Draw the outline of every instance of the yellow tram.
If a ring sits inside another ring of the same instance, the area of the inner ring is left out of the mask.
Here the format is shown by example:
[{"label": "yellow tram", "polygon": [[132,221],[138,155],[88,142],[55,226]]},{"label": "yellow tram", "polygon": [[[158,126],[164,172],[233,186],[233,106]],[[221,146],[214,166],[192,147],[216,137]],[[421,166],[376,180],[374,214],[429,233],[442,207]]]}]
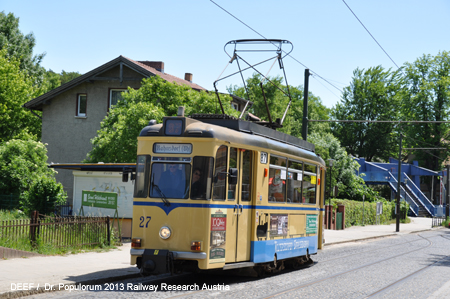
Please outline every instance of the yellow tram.
[{"label": "yellow tram", "polygon": [[261,273],[282,269],[288,264],[295,266],[311,261],[309,257],[322,248],[323,230],[323,208],[325,165],[324,160],[314,153],[314,146],[305,141],[257,124],[224,115],[195,115],[188,117],[181,115],[174,117],[165,117],[160,125],[153,121],[139,133],[133,211],[131,265],[136,264],[144,275],[215,269],[231,269],[252,267]]}]

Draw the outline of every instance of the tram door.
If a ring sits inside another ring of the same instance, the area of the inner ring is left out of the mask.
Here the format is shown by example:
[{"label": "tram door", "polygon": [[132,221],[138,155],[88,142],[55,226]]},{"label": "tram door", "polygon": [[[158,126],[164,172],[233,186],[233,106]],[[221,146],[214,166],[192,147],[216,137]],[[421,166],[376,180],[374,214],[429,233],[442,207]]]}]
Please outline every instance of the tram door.
[{"label": "tram door", "polygon": [[235,148],[230,148],[230,159],[229,168],[238,168],[238,183],[235,185],[228,185],[228,200],[230,204],[234,204],[234,208],[231,215],[232,227],[229,235],[227,232],[227,242],[231,243],[229,248],[231,252],[227,252],[226,257],[226,262],[234,262],[249,261],[250,259],[251,216],[251,208],[252,175],[253,151]]}]

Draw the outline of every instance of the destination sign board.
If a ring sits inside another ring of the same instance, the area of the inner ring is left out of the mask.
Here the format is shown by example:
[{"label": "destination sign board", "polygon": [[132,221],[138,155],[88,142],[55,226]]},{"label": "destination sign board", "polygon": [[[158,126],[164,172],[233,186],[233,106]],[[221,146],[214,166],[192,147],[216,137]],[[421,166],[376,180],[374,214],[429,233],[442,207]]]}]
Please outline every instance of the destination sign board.
[{"label": "destination sign board", "polygon": [[155,143],[154,146],[154,153],[176,154],[188,154],[192,153],[192,144],[185,144],[165,143]]}]

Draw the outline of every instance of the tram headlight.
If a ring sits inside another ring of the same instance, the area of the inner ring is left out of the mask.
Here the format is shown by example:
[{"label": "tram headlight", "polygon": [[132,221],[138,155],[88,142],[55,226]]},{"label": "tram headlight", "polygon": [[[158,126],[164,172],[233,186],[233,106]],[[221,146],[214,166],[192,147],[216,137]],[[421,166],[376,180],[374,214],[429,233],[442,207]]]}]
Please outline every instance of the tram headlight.
[{"label": "tram headlight", "polygon": [[159,232],[160,237],[163,239],[168,239],[171,235],[171,231],[169,227],[165,226],[161,227],[161,228]]}]

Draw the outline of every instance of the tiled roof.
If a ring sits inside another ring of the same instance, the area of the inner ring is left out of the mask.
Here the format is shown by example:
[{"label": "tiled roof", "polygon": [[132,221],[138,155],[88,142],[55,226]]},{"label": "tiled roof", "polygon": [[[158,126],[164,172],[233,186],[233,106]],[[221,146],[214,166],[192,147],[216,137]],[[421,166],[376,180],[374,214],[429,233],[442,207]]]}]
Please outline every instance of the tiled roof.
[{"label": "tiled roof", "polygon": [[199,84],[192,83],[188,81],[169,74],[160,72],[154,68],[147,65],[138,61],[133,60],[126,57],[123,57],[134,63],[146,69],[152,73],[159,76],[160,77],[169,82],[174,82],[178,84],[184,84],[189,86],[194,89],[199,90],[205,90],[206,92],[206,89],[198,85]]}]

